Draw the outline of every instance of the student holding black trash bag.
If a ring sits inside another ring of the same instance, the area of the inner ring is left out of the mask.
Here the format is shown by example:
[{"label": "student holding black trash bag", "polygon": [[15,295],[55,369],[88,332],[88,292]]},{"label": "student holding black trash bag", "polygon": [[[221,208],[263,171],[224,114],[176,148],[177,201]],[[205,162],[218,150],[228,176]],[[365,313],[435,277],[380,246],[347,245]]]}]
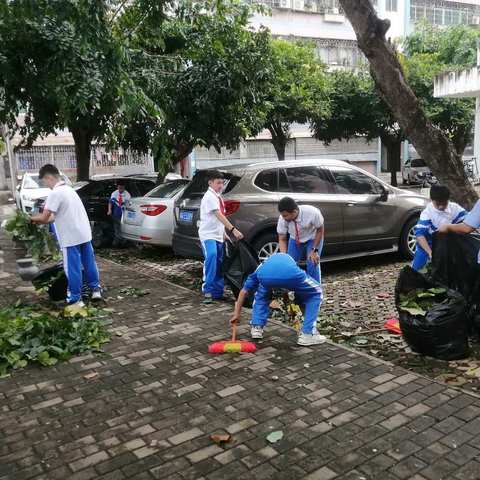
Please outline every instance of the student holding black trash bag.
[{"label": "student holding black trash bag", "polygon": [[199,236],[205,260],[204,262],[202,291],[204,295],[204,304],[210,304],[214,300],[223,299],[224,285],[222,266],[224,254],[224,241],[226,228],[232,236],[239,240],[243,239],[243,234],[232,225],[225,215],[225,211],[224,202],[221,195],[224,188],[225,182],[224,175],[218,171],[210,171],[208,174],[208,189],[201,200],[200,215]]},{"label": "student holding black trash bag", "polygon": [[464,218],[462,223],[451,223],[442,225],[439,229],[439,232],[444,233],[452,232],[453,233],[462,233],[467,234],[471,233],[480,228],[480,200],[476,202],[476,203],[471,211]]}]

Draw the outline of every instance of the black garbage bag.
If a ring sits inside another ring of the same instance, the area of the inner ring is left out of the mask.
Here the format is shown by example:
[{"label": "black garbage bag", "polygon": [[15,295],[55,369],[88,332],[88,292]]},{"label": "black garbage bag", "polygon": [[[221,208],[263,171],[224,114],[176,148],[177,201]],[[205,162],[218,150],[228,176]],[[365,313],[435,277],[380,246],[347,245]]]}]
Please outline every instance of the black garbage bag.
[{"label": "black garbage bag", "polygon": [[[236,299],[248,276],[255,271],[259,264],[258,256],[255,250],[246,242],[242,240],[234,243],[228,242],[227,245],[226,252],[223,264],[223,273],[225,282],[231,289]],[[253,302],[253,296],[247,300],[247,305],[251,305]]]},{"label": "black garbage bag", "polygon": [[[67,297],[68,281],[61,262],[60,263],[42,270],[32,279],[32,283],[36,289],[47,288],[47,292],[51,301],[64,301]],[[90,289],[86,283],[84,282],[82,286],[82,299],[87,300],[91,294]]]},{"label": "black garbage bag", "polygon": [[471,326],[476,333],[480,333],[480,266],[478,262],[478,257],[480,249],[480,236],[476,235],[470,235],[450,233],[446,234],[434,234],[432,266],[430,275],[433,281],[444,285],[451,289],[461,293],[467,303],[469,321]]},{"label": "black garbage bag", "polygon": [[399,315],[400,327],[404,338],[407,343],[415,352],[443,360],[453,360],[467,357],[469,353],[467,307],[464,297],[459,293],[450,289],[435,298],[435,302],[428,310],[426,315],[415,315],[400,308],[401,298],[416,289],[426,290],[437,287],[441,287],[441,285],[434,283],[423,275],[415,271],[409,265],[400,271],[395,290],[395,301]]},{"label": "black garbage bag", "polygon": [[68,284],[66,276],[64,272],[62,263],[59,263],[53,266],[43,269],[32,279],[32,284],[38,289],[48,287],[47,292],[51,300],[56,301],[66,300],[67,295],[67,288]]}]

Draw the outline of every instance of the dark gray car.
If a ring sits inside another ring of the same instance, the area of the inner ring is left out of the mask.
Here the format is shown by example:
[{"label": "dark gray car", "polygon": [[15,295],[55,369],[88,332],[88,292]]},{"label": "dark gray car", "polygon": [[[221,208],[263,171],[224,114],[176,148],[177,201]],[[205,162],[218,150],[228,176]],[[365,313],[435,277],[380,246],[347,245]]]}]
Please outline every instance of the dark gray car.
[{"label": "dark gray car", "polygon": [[[279,214],[277,208],[278,201],[284,196],[291,196],[300,204],[314,205],[320,209],[325,219],[325,243],[322,257],[324,261],[399,251],[409,258],[413,256],[415,245],[413,230],[419,215],[428,202],[426,198],[414,193],[392,187],[361,169],[342,161],[332,160],[296,160],[232,166],[220,168],[227,178],[224,197],[227,216],[259,253],[260,258],[264,259],[276,251],[278,247],[276,227]],[[206,170],[197,172],[176,204],[176,224],[173,240],[174,253],[181,256],[202,258],[198,235],[199,210],[201,199],[207,188]]]}]

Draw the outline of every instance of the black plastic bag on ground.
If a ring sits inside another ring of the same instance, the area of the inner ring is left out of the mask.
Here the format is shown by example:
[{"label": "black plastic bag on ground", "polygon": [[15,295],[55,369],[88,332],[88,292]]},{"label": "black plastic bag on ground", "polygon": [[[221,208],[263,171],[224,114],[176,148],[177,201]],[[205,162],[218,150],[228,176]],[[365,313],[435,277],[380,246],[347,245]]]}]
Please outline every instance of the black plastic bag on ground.
[{"label": "black plastic bag on ground", "polygon": [[42,270],[32,279],[32,283],[36,289],[49,285],[47,292],[51,300],[56,301],[65,300],[67,295],[67,288],[68,284],[66,276],[64,272],[62,263],[59,263],[53,266]]},{"label": "black plastic bag on ground", "polygon": [[[234,243],[228,242],[227,245],[226,252],[223,264],[223,271],[225,283],[230,287],[236,299],[248,276],[255,271],[259,264],[258,256],[254,249],[245,241],[239,241]],[[253,302],[253,296],[248,299],[247,305],[251,305]]]},{"label": "black plastic bag on ground", "polygon": [[480,266],[478,262],[478,257],[480,249],[480,236],[476,235],[470,235],[450,233],[448,234],[438,234],[434,235],[433,247],[433,254],[431,274],[432,281],[442,284],[462,294],[467,303],[468,316],[471,323],[477,333],[480,333]]},{"label": "black plastic bag on ground", "polygon": [[464,298],[461,294],[450,289],[444,294],[446,300],[441,303],[434,303],[425,316],[412,314],[400,308],[401,296],[407,294],[416,289],[426,290],[433,287],[442,286],[433,283],[424,276],[408,266],[402,269],[397,280],[395,291],[395,300],[397,309],[399,313],[400,327],[404,338],[407,343],[415,352],[443,360],[454,360],[467,357],[469,352],[468,333],[467,306]]}]

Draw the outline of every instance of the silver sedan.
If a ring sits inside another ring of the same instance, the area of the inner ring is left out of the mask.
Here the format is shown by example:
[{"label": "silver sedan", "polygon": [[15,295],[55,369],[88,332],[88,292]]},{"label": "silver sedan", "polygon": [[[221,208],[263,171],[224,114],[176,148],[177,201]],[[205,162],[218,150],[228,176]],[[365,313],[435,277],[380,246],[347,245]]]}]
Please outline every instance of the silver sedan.
[{"label": "silver sedan", "polygon": [[182,193],[189,181],[185,179],[180,179],[163,183],[152,190],[143,197],[136,197],[131,199],[126,206],[124,210],[121,222],[121,233],[123,238],[131,241],[171,247],[174,224],[174,209],[175,201]]}]

